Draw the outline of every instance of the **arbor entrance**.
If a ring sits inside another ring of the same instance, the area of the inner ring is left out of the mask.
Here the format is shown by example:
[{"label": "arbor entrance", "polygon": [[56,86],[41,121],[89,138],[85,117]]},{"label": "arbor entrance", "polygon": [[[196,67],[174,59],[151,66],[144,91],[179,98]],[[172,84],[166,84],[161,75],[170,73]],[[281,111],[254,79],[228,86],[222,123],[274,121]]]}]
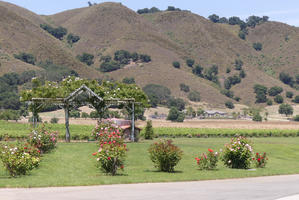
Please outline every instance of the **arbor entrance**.
[{"label": "arbor entrance", "polygon": [[[65,115],[65,129],[66,127],[65,138],[66,142],[70,142],[69,118],[69,113],[71,109],[74,109],[84,105],[89,105],[93,107],[100,115],[99,120],[101,121],[104,114],[106,110],[113,106],[120,106],[126,108],[131,115],[131,129],[130,140],[135,142],[135,106],[142,104],[139,102],[135,102],[135,98],[109,98],[105,99],[100,96],[95,92],[84,84],[83,84],[68,95],[64,98],[57,97],[33,97],[32,94],[28,100],[28,96],[26,102],[30,105],[30,108],[33,114],[33,123],[35,127],[38,120],[38,114],[45,106],[50,105],[57,105],[64,109]],[[45,96],[40,94],[41,95],[33,95],[36,96]],[[54,94],[49,96],[55,96]]]}]

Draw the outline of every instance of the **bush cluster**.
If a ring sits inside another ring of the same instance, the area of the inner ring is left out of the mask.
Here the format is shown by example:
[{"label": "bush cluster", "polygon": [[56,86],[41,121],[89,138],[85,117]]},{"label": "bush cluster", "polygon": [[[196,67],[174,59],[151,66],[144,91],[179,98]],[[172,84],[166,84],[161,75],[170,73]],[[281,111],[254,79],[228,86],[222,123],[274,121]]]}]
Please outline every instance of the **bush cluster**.
[{"label": "bush cluster", "polygon": [[208,149],[208,153],[203,153],[200,157],[196,157],[197,165],[198,165],[200,170],[211,170],[216,168],[219,156],[219,154],[218,152],[214,152],[212,149]]},{"label": "bush cluster", "polygon": [[155,167],[160,171],[167,172],[173,172],[175,167],[181,159],[183,154],[182,150],[178,147],[172,143],[172,140],[161,140],[158,142],[156,142],[149,147],[148,152],[149,152],[151,161],[153,162]]},{"label": "bush cluster", "polygon": [[20,143],[16,143],[18,144],[0,144],[0,158],[6,170],[9,172],[10,176],[15,177],[20,175],[24,175],[26,174],[33,169],[39,166],[40,160],[40,154],[39,150],[32,146],[25,145]]},{"label": "bush cluster", "polygon": [[106,125],[102,123],[101,125],[97,125],[94,130],[94,134],[98,140],[99,142],[99,148],[98,152],[93,153],[93,156],[96,156],[98,164],[98,167],[105,173],[110,174],[113,176],[117,174],[117,170],[121,169],[122,170],[124,169],[124,165],[126,154],[127,148],[125,143],[124,145],[124,140],[122,136],[122,132],[118,131],[120,130],[116,125],[112,124],[108,124]]},{"label": "bush cluster", "polygon": [[27,141],[30,145],[35,147],[40,150],[41,153],[45,153],[49,152],[55,148],[58,138],[58,132],[56,132],[49,130],[43,123],[43,125],[36,129],[32,131],[27,140]]},{"label": "bush cluster", "polygon": [[232,168],[243,169],[247,169],[250,167],[252,156],[253,149],[252,148],[249,140],[244,137],[240,136],[232,138],[230,144],[226,144],[224,149],[223,151],[222,160],[227,167]]},{"label": "bush cluster", "polygon": [[254,163],[256,168],[264,168],[266,165],[268,159],[266,154],[265,152],[262,154],[261,154],[257,152],[255,156],[255,158],[253,158]]}]

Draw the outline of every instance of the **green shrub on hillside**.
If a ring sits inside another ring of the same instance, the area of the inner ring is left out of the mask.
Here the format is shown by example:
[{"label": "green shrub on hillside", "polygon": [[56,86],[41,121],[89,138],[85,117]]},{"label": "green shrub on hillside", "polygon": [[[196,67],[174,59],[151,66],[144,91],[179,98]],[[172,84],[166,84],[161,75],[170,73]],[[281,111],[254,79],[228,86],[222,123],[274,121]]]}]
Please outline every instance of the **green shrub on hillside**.
[{"label": "green shrub on hillside", "polygon": [[94,55],[88,53],[84,53],[81,55],[77,55],[77,58],[83,63],[87,64],[89,66],[93,64],[94,64],[93,58],[94,60]]},{"label": "green shrub on hillside", "polygon": [[188,59],[187,58],[186,63],[188,67],[193,67],[193,66],[195,62],[193,59]]},{"label": "green shrub on hillside", "polygon": [[196,102],[200,102],[201,96],[200,98],[200,93],[196,91],[191,91],[188,95],[188,99],[191,101]]},{"label": "green shrub on hillside", "polygon": [[180,63],[177,61],[175,61],[172,63],[173,67],[178,68],[180,68]]},{"label": "green shrub on hillside", "polygon": [[281,87],[275,86],[273,87],[271,87],[268,91],[269,96],[275,96],[281,93],[282,91],[283,93],[283,89]]},{"label": "green shrub on hillside", "polygon": [[22,52],[18,54],[14,54],[14,57],[17,59],[22,60],[22,61],[30,64],[35,65],[36,61],[36,59],[34,55],[32,54],[27,53],[23,52]]},{"label": "green shrub on hillside", "polygon": [[277,95],[274,99],[275,102],[279,104],[283,103],[284,101],[283,97],[281,95]]},{"label": "green shrub on hillside", "polygon": [[257,51],[261,51],[262,49],[263,48],[261,43],[257,42],[258,43],[253,43],[253,48]]},{"label": "green shrub on hillside", "polygon": [[180,90],[185,92],[189,92],[190,91],[190,87],[187,85],[183,83],[181,83],[180,86]]},{"label": "green shrub on hillside", "polygon": [[55,37],[60,40],[64,39],[63,38],[67,33],[67,29],[62,27],[61,26],[57,28],[53,28],[53,27],[47,24],[40,24],[40,27],[45,30],[49,33]]},{"label": "green shrub on hillside", "polygon": [[229,101],[228,100],[225,104],[226,107],[230,109],[233,109],[234,107],[234,106],[233,102]]}]

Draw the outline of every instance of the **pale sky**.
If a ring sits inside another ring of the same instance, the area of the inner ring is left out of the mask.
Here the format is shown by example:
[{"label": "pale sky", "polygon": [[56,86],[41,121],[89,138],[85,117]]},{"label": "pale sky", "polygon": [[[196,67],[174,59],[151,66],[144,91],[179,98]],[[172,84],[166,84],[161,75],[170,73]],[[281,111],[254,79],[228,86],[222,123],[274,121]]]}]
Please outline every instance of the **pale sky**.
[{"label": "pale sky", "polygon": [[[154,6],[164,11],[169,6],[174,6],[184,10],[189,10],[204,17],[208,17],[210,15],[215,13],[221,17],[226,17],[237,16],[244,20],[251,15],[261,16],[265,15],[269,16],[271,21],[277,21],[286,23],[290,25],[299,26],[299,0],[251,0],[247,1],[243,0],[201,0],[120,0],[111,2],[121,2],[122,4],[135,11],[142,8],[150,8]],[[88,6],[88,0],[6,0],[6,1],[28,9],[38,14],[51,15],[66,10]],[[106,1],[100,0],[91,0],[92,3],[101,3]]]}]

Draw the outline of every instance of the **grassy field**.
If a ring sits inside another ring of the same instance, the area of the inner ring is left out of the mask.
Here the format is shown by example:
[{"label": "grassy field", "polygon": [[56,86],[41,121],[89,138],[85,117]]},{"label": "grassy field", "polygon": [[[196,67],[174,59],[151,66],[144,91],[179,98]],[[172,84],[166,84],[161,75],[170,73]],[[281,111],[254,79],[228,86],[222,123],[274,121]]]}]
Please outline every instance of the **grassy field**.
[{"label": "grassy field", "polygon": [[149,158],[147,150],[149,146],[153,141],[144,141],[128,144],[129,150],[127,154],[128,155],[124,172],[119,175],[114,177],[106,175],[100,172],[96,165],[95,159],[91,154],[97,150],[96,143],[59,143],[57,149],[53,152],[43,157],[40,167],[32,171],[30,175],[24,176],[17,178],[10,178],[0,163],[0,187],[36,187],[59,186],[93,185],[106,184],[136,183],[149,182],[191,181],[199,180],[233,178],[261,176],[284,174],[292,174],[299,173],[299,138],[256,138],[252,139],[255,152],[267,152],[269,157],[269,162],[265,169],[249,170],[244,170],[230,169],[223,166],[221,161],[216,170],[206,171],[201,171],[197,169],[195,158],[201,152],[206,152],[209,147],[218,150],[223,147],[225,143],[229,142],[229,138],[175,138],[174,143],[181,147],[184,152],[183,158],[179,164],[175,169],[175,173],[169,173],[157,172]]},{"label": "grassy field", "polygon": [[[174,127],[157,127],[153,129],[157,137],[204,137],[202,138],[211,137],[231,137],[237,134],[250,137],[294,137],[299,136],[299,129],[235,129],[209,128],[190,128],[182,127],[184,128]],[[8,122],[0,120],[0,139],[4,138],[6,134],[9,138],[26,138],[30,132],[31,127],[30,124],[25,124]],[[70,125],[71,140],[87,140],[92,138],[91,134],[94,127],[93,125]],[[60,132],[59,138],[64,140],[65,136],[65,128],[64,124],[47,124],[51,129]],[[141,135],[144,133],[145,129],[142,129]]]}]

